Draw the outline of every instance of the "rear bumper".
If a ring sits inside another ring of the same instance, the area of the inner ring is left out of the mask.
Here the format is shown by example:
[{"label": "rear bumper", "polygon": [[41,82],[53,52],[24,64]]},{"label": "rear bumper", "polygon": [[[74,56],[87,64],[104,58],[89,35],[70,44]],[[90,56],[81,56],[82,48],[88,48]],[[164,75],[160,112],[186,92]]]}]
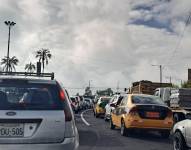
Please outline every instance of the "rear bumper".
[{"label": "rear bumper", "polygon": [[104,117],[105,115],[105,113],[97,113],[97,115],[102,116]]},{"label": "rear bumper", "polygon": [[111,119],[111,115],[109,114],[105,114],[105,118],[109,120]]},{"label": "rear bumper", "polygon": [[157,120],[143,119],[139,119],[135,118],[137,119],[126,119],[125,122],[126,128],[134,128],[138,129],[153,130],[171,130],[173,126],[173,121],[169,120]]},{"label": "rear bumper", "polygon": [[79,146],[79,143],[78,138],[74,137],[72,138],[65,138],[64,142],[60,143],[48,144],[0,144],[0,149],[3,150],[55,150],[53,149],[58,150],[77,150]]}]

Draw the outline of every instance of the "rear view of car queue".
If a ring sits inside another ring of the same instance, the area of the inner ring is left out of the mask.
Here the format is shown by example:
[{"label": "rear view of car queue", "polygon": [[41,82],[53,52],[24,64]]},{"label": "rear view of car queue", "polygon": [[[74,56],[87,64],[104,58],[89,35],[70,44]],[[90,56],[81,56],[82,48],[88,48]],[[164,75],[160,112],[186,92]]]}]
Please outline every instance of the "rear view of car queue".
[{"label": "rear view of car queue", "polygon": [[105,120],[110,120],[110,127],[111,129],[120,128],[121,130],[121,135],[126,136],[132,135],[134,131],[142,131],[140,130],[149,131],[158,131],[161,135],[162,137],[167,138],[169,137],[171,129],[173,125],[173,115],[171,109],[166,106],[158,97],[149,95],[141,94],[125,94],[123,95],[115,95],[111,98],[112,97],[100,97],[94,107],[94,115],[97,117],[101,117],[101,116],[105,118]]},{"label": "rear view of car queue", "polygon": [[71,106],[75,114],[76,114],[82,110],[89,109],[93,107],[93,103],[92,99],[81,96],[71,96],[70,99]]},{"label": "rear view of car queue", "polygon": [[158,132],[162,138],[169,138],[171,135],[171,139],[173,142],[173,150],[188,150],[191,146],[191,114],[187,114],[185,120],[178,122],[179,123],[174,122],[173,113],[170,107],[168,107],[160,97],[151,95],[143,94],[116,94],[111,97],[103,96],[95,98],[94,103],[93,113],[96,118],[103,118],[107,121],[109,121],[109,125],[111,130],[113,130],[117,128],[120,129],[120,134],[123,136],[131,136],[136,133],[142,131],[147,132],[151,131]]}]

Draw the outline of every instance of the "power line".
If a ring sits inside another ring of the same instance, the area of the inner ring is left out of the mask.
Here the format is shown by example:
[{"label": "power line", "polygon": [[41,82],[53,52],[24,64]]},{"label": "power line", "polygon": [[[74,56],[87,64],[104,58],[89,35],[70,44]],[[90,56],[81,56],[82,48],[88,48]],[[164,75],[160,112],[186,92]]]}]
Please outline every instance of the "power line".
[{"label": "power line", "polygon": [[168,66],[174,58],[176,53],[177,53],[179,47],[182,41],[182,39],[184,35],[186,28],[189,24],[191,20],[191,13],[190,11],[186,21],[185,25],[182,32],[179,37],[176,45],[169,60],[167,63]]}]

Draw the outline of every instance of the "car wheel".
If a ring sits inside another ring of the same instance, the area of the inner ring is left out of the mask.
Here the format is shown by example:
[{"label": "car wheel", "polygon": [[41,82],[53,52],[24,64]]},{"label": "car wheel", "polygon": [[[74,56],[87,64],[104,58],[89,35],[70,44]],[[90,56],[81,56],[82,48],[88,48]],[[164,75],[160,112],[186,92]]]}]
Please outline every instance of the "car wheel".
[{"label": "car wheel", "polygon": [[124,120],[122,120],[121,123],[121,128],[120,132],[122,136],[128,136],[127,128],[126,128]]},{"label": "car wheel", "polygon": [[170,134],[170,131],[162,131],[160,132],[161,136],[161,137],[165,138],[169,138]]},{"label": "car wheel", "polygon": [[173,137],[173,149],[176,150],[187,150],[187,147],[184,139],[181,133],[180,132],[176,132]]},{"label": "car wheel", "polygon": [[96,111],[95,113],[95,117],[98,118],[99,116]]},{"label": "car wheel", "polygon": [[105,114],[104,119],[107,123],[108,119],[106,115]]},{"label": "car wheel", "polygon": [[115,129],[115,125],[113,124],[112,117],[110,120],[110,129],[114,130]]}]

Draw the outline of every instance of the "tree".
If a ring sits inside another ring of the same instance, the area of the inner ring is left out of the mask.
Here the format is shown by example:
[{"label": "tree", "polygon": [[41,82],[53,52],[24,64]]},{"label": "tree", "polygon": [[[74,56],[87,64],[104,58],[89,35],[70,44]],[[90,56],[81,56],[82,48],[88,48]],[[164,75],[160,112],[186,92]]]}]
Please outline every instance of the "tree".
[{"label": "tree", "polygon": [[51,59],[52,55],[50,52],[51,51],[47,49],[43,49],[42,47],[42,49],[37,51],[36,54],[36,58],[39,58],[39,62],[43,63],[42,64],[43,71],[44,73],[45,61],[47,66],[48,64],[48,60]]},{"label": "tree", "polygon": [[84,96],[92,96],[92,92],[90,88],[91,87],[87,87],[85,88],[85,92]]},{"label": "tree", "polygon": [[2,57],[1,64],[2,66],[3,64],[3,72],[4,70],[5,72],[8,67],[8,72],[12,72],[13,70],[16,71],[15,65],[16,66],[17,66],[19,61],[16,57],[16,56],[11,57],[13,58],[8,58],[6,55],[3,59]]},{"label": "tree", "polygon": [[112,96],[113,94],[113,92],[111,88],[109,88],[105,90],[101,90],[96,92],[98,94],[96,95],[105,96]]},{"label": "tree", "polygon": [[34,72],[35,68],[36,68],[34,64],[30,62],[30,63],[25,65],[25,70],[28,70],[26,71],[31,73]]},{"label": "tree", "polygon": [[183,82],[184,83],[180,86],[183,88],[191,88],[191,81],[187,81]]}]

